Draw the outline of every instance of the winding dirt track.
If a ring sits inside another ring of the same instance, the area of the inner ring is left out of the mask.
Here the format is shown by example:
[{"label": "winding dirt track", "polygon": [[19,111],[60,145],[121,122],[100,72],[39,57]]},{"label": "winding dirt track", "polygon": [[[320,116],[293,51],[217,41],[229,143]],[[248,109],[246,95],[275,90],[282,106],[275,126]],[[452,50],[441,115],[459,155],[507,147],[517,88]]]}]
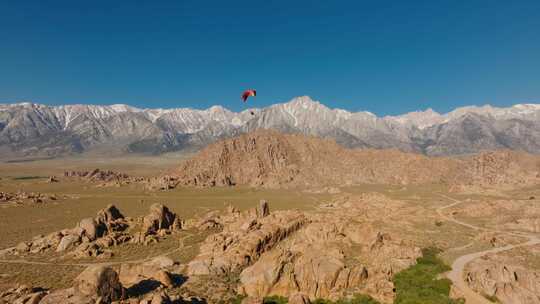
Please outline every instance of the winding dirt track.
[{"label": "winding dirt track", "polygon": [[[192,247],[192,245],[185,246],[181,245],[178,248],[153,256],[135,260],[131,260],[108,262],[86,263],[66,263],[50,262],[30,261],[22,259],[16,259],[0,260],[0,263],[11,264],[17,264],[40,265],[66,266],[82,267],[86,267],[96,265],[110,266],[124,264],[135,264],[147,262],[159,256],[166,256],[184,249]],[[181,244],[188,238],[193,236],[193,234],[189,234],[179,239]]]},{"label": "winding dirt track", "polygon": [[453,203],[439,208],[436,211],[440,217],[448,221],[479,231],[487,231],[526,238],[529,239],[525,242],[513,245],[509,245],[463,255],[456,259],[451,265],[452,269],[451,271],[447,273],[447,277],[451,280],[453,284],[463,295],[467,304],[491,304],[488,300],[471,289],[465,281],[463,272],[465,265],[475,259],[491,253],[496,253],[505,251],[520,247],[540,244],[540,238],[536,235],[489,229],[472,225],[458,220],[451,216],[444,214],[444,210],[462,203],[464,202],[448,196],[440,194],[441,197],[453,201]]}]

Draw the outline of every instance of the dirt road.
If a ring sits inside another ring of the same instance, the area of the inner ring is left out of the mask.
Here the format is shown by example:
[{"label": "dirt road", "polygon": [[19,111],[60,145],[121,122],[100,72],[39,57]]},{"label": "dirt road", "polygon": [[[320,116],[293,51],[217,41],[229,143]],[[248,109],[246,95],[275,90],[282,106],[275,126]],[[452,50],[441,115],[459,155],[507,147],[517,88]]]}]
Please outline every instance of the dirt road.
[{"label": "dirt road", "polygon": [[[166,256],[188,248],[192,247],[192,245],[188,245],[184,246],[179,246],[179,247],[166,252],[161,253],[157,255],[135,260],[128,260],[109,262],[82,263],[68,263],[50,262],[30,261],[22,259],[6,259],[0,260],[0,263],[11,264],[18,264],[41,265],[67,266],[84,267],[93,266],[97,265],[110,266],[124,264],[137,264],[147,262],[157,257],[162,256]],[[179,239],[181,245],[188,238],[194,236],[191,233]]]},{"label": "dirt road", "polygon": [[540,244],[540,238],[536,235],[497,230],[493,230],[469,224],[458,220],[451,216],[446,215],[443,211],[464,202],[460,201],[448,196],[440,194],[440,196],[452,201],[453,203],[436,209],[439,216],[448,221],[479,231],[488,231],[497,233],[522,237],[527,239],[527,241],[518,244],[499,247],[463,255],[457,258],[451,265],[452,270],[445,275],[452,281],[454,286],[463,294],[467,304],[488,304],[493,303],[477,293],[469,287],[467,283],[464,279],[464,269],[467,264],[475,259],[491,253],[496,253],[505,251],[520,247]]}]

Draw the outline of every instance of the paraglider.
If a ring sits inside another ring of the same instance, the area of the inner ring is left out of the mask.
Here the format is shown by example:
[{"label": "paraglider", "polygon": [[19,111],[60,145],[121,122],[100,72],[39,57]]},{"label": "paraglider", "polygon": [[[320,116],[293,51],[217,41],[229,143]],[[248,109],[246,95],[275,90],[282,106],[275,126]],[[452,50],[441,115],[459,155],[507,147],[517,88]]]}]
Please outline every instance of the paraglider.
[{"label": "paraglider", "polygon": [[249,90],[244,91],[241,97],[243,101],[243,102],[247,102],[247,99],[252,96],[255,97],[256,95],[256,90],[252,89],[247,89]]},{"label": "paraglider", "polygon": [[[249,90],[245,90],[241,96],[241,100],[242,99],[244,103],[246,103],[249,97],[256,97],[256,90],[252,89],[247,89]],[[252,111],[250,111],[251,115],[254,115],[254,112]]]}]

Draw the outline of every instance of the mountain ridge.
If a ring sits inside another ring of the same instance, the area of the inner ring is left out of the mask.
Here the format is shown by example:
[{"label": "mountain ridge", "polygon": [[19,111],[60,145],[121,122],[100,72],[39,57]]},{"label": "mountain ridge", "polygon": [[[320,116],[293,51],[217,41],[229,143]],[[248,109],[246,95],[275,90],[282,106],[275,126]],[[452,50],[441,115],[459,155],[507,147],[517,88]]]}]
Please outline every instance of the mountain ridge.
[{"label": "mountain ridge", "polygon": [[218,140],[260,129],[275,129],[283,132],[294,133],[330,138],[347,147],[382,148],[396,148],[404,151],[423,153],[429,155],[455,155],[479,152],[485,150],[505,149],[522,150],[532,153],[540,153],[540,104],[518,104],[505,108],[494,107],[489,105],[460,107],[444,114],[428,109],[395,116],[379,116],[367,111],[352,112],[341,109],[333,109],[307,96],[299,96],[288,102],[274,104],[264,108],[253,108],[236,113],[218,105],[203,110],[188,108],[158,109],[142,109],[123,104],[103,105],[69,105],[53,106],[31,103],[0,104],[0,146],[0,155],[35,156],[55,156],[89,151],[96,148],[111,145],[125,152],[146,153],[159,153],[187,149],[198,149]]},{"label": "mountain ridge", "polygon": [[263,108],[248,108],[239,112],[235,112],[221,105],[216,104],[204,109],[189,107],[167,108],[141,108],[122,103],[106,105],[90,104],[81,104],[49,105],[33,102],[0,103],[0,111],[10,107],[45,107],[63,109],[70,109],[83,107],[101,109],[110,109],[116,111],[116,113],[127,112],[136,112],[151,113],[157,117],[168,113],[182,111],[206,112],[219,111],[224,111],[229,113],[238,114],[248,113],[253,110],[258,111],[268,108],[278,106],[288,106],[296,104],[308,108],[310,104],[322,106],[330,110],[340,112],[348,116],[356,114],[366,114],[374,117],[381,118],[398,119],[420,114],[425,114],[446,117],[455,117],[463,115],[463,113],[474,112],[495,113],[499,115],[503,112],[512,111],[515,115],[519,112],[526,114],[536,111],[540,111],[540,104],[532,103],[519,103],[506,107],[498,107],[486,104],[480,106],[473,105],[458,107],[451,111],[444,113],[440,113],[429,107],[424,110],[421,109],[397,115],[387,115],[379,116],[367,110],[359,111],[351,111],[339,108],[331,108],[320,102],[306,95],[292,98],[290,101],[276,103]]}]

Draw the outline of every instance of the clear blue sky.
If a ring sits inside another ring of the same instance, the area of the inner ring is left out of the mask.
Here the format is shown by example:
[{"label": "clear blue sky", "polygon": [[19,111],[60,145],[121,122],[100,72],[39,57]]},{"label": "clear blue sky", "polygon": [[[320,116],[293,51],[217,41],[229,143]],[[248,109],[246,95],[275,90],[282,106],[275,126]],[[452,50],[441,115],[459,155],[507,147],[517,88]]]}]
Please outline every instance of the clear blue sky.
[{"label": "clear blue sky", "polygon": [[430,107],[442,112],[467,104],[491,104],[501,106],[524,102],[540,102],[540,1],[432,1],[331,1],[327,0],[263,1],[194,1],[186,0],[164,1],[27,1],[0,1],[0,102],[31,101],[50,104],[87,103],[102,104],[125,103],[141,107],[186,107],[205,108],[214,104],[221,104],[233,110],[243,109],[239,96],[244,88],[256,88],[259,94],[253,105],[260,107],[301,95],[308,95],[330,106],[354,110],[368,110],[379,115],[394,114]]}]

